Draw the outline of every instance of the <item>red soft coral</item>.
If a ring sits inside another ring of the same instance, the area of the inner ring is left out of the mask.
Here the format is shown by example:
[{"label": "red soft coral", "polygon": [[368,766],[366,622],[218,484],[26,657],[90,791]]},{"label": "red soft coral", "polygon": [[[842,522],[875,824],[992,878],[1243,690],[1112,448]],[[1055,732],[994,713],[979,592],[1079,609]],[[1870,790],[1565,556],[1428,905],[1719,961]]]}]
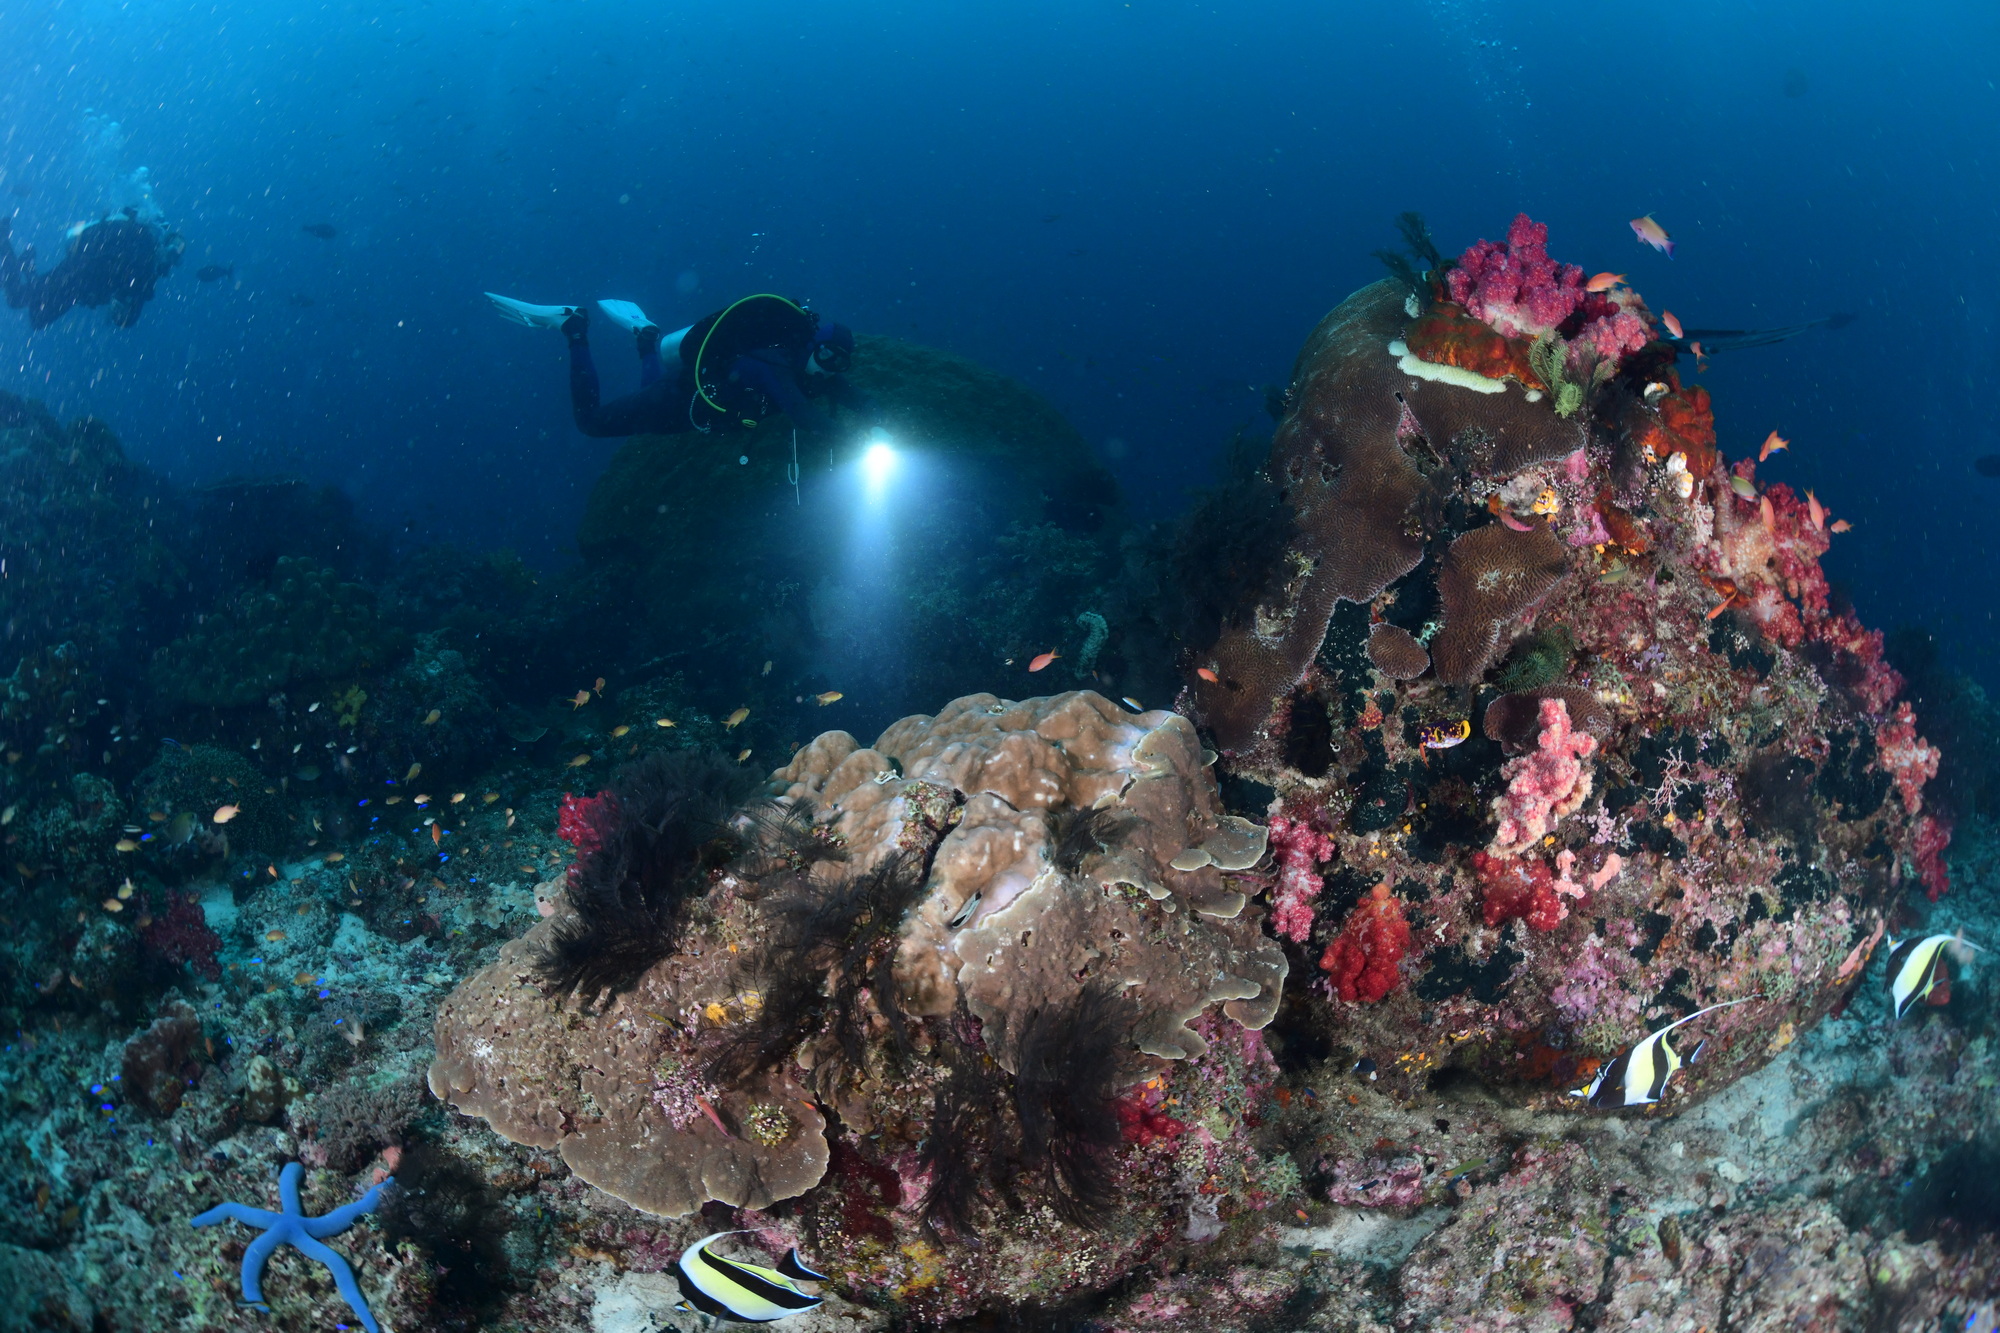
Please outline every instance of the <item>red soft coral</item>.
[{"label": "red soft coral", "polygon": [[217,957],[223,942],[217,933],[209,927],[199,901],[191,895],[180,895],[168,890],[166,910],[152,916],[139,930],[141,946],[150,954],[174,966],[187,966],[209,981],[219,981],[222,973]]},{"label": "red soft coral", "polygon": [[579,797],[565,792],[559,813],[558,836],[576,847],[580,859],[586,859],[600,849],[618,813],[617,800],[608,790],[593,797]]},{"label": "red soft coral", "polygon": [[1949,889],[1949,874],[1942,856],[1952,840],[1953,825],[1927,813],[1918,817],[1915,829],[1914,854],[1920,877],[1930,901],[1935,902]]},{"label": "red soft coral", "polygon": [[1353,911],[1339,936],[1328,946],[1319,965],[1329,974],[1332,986],[1342,1000],[1377,1002],[1395,988],[1401,978],[1398,965],[1409,949],[1412,935],[1400,902],[1386,882],[1379,885]]},{"label": "red soft coral", "polygon": [[1941,756],[1939,751],[1917,735],[1915,717],[1908,701],[1898,705],[1891,719],[1877,730],[1878,765],[1892,775],[1906,811],[1914,816],[1922,809],[1922,789],[1925,783],[1936,776]]},{"label": "red soft coral", "polygon": [[1277,860],[1279,871],[1270,920],[1274,932],[1297,943],[1306,941],[1314,919],[1313,903],[1324,885],[1317,867],[1335,856],[1334,840],[1305,821],[1278,816],[1269,820],[1269,844]]},{"label": "red soft coral", "polygon": [[1555,878],[1549,866],[1541,861],[1497,856],[1478,850],[1471,858],[1482,896],[1482,919],[1488,928],[1498,927],[1510,919],[1523,919],[1532,929],[1544,932],[1553,930],[1567,914],[1557,892]]}]

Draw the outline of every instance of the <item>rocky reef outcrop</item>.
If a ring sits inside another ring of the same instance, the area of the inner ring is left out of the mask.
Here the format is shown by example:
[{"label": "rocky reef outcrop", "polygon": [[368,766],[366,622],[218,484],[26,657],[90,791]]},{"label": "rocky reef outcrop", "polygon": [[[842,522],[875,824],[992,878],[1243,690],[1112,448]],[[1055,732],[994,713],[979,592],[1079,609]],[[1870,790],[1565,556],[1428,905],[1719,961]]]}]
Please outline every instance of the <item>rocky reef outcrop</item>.
[{"label": "rocky reef outcrop", "polygon": [[1676,348],[1629,287],[1587,294],[1579,270],[1547,261],[1544,231],[1520,218],[1505,251],[1486,243],[1410,285],[1385,280],[1342,301],[1306,343],[1268,465],[1294,517],[1287,578],[1190,666],[1185,705],[1222,748],[1225,773],[1264,784],[1280,857],[1264,875],[1305,967],[1324,970],[1313,1025],[1415,1096],[1440,1068],[1475,1069],[1512,1097],[1555,1105],[1606,1061],[1663,1022],[1720,1000],[1755,999],[1702,1020],[1712,1056],[1684,1074],[1677,1095],[1695,1098],[1756,1068],[1843,998],[1905,887],[1943,887],[1935,851],[1949,833],[1924,807],[1923,786],[1936,764],[1873,633],[1830,603],[1818,561],[1832,539],[1823,507],[1719,455],[1707,393],[1680,380]]}]

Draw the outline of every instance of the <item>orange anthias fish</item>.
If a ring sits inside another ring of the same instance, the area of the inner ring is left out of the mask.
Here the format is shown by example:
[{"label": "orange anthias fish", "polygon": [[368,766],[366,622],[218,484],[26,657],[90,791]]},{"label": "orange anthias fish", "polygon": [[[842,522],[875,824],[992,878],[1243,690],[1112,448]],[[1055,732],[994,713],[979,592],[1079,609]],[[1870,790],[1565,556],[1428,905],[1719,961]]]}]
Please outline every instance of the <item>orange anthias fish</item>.
[{"label": "orange anthias fish", "polygon": [[587,689],[579,689],[571,699],[573,711],[588,703],[591,697],[591,691]]},{"label": "orange anthias fish", "polygon": [[1853,526],[1848,520],[1842,519],[1834,521],[1829,527],[1829,531],[1833,533],[1845,533],[1851,531]]},{"label": "orange anthias fish", "polygon": [[1661,317],[1662,322],[1674,340],[1680,340],[1684,337],[1681,323],[1671,311],[1663,311]]},{"label": "orange anthias fish", "polygon": [[1202,680],[1212,683],[1219,683],[1219,676],[1215,671],[1207,667],[1199,667],[1196,673]]},{"label": "orange anthias fish", "polygon": [[1770,497],[1766,495],[1760,499],[1759,508],[1761,521],[1768,533],[1775,535],[1775,511]]},{"label": "orange anthias fish", "polygon": [[1638,239],[1663,253],[1671,260],[1674,256],[1675,245],[1668,233],[1649,214],[1629,221]]},{"label": "orange anthias fish", "polygon": [[1060,654],[1052,650],[1035,656],[1029,663],[1027,670],[1032,673],[1041,671],[1059,658]]},{"label": "orange anthias fish", "polygon": [[216,824],[226,824],[239,813],[239,807],[232,804],[226,804],[219,807],[211,817]]},{"label": "orange anthias fish", "polygon": [[1590,293],[1602,293],[1624,282],[1626,275],[1621,273],[1602,272],[1590,277],[1584,289]]},{"label": "orange anthias fish", "polygon": [[1774,429],[1767,437],[1760,450],[1758,460],[1761,463],[1765,461],[1774,453],[1788,450],[1789,442],[1781,437]]},{"label": "orange anthias fish", "polygon": [[1809,518],[1817,530],[1826,531],[1826,513],[1824,507],[1817,499],[1812,490],[1808,489],[1807,493],[1808,509]]}]

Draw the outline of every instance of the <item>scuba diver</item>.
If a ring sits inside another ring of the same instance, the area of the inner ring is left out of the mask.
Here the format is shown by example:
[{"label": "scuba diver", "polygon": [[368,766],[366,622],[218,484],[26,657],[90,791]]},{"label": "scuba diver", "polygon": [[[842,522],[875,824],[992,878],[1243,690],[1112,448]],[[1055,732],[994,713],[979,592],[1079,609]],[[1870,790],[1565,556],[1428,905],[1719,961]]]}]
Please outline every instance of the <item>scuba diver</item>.
[{"label": "scuba diver", "polygon": [[[561,329],[569,343],[572,410],[579,431],[596,438],[751,429],[776,409],[807,435],[824,435],[833,425],[822,399],[872,420],[876,415],[873,403],[845,379],[855,344],[850,330],[782,297],[766,294],[749,296],[676,332],[664,333],[632,301],[600,300],[598,304],[612,321],[633,333],[639,354],[642,386],[635,392],[603,403],[588,341],[588,314],[582,306],[533,306],[489,292],[487,296],[504,317],[529,327]],[[677,357],[676,374],[666,375],[662,357]]]},{"label": "scuba diver", "polygon": [[0,285],[10,308],[27,310],[31,328],[37,331],[54,323],[74,305],[93,307],[111,304],[110,321],[121,329],[135,325],[146,302],[153,297],[156,282],[179,263],[186,248],[185,238],[144,217],[134,206],[95,222],[71,228],[66,256],[48,273],[36,274],[34,246],[16,254],[11,242],[11,219],[0,218]]}]

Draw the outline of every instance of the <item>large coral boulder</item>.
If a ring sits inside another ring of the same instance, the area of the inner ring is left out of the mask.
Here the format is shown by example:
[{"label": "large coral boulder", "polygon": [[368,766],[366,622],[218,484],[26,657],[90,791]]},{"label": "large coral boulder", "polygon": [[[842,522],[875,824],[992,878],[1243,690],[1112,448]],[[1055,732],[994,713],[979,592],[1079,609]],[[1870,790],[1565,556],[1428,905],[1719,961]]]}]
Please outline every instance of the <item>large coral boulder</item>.
[{"label": "large coral boulder", "polygon": [[1340,1046],[1378,1062],[1392,1088],[1414,1098],[1441,1066],[1471,1067],[1515,1099],[1553,1106],[1644,1035],[1707,1004],[1745,1000],[1682,1031],[1684,1049],[1708,1038],[1711,1055],[1677,1076],[1668,1099],[1699,1096],[1763,1064],[1848,994],[1902,894],[1941,888],[1947,827],[1925,809],[1922,786],[1937,764],[1872,633],[1830,603],[1818,561],[1831,539],[1824,509],[1716,455],[1712,422],[1690,425],[1689,402],[1708,412],[1706,392],[1682,387],[1669,344],[1644,344],[1644,305],[1621,289],[1615,311],[1553,293],[1539,328],[1496,327],[1493,337],[1528,336],[1541,381],[1425,360],[1423,294],[1382,282],[1344,300],[1308,339],[1269,463],[1293,510],[1292,579],[1195,663],[1184,698],[1235,774],[1267,785],[1279,866],[1267,875],[1299,967],[1316,961],[1328,974],[1314,1001],[1318,1025]]},{"label": "large coral boulder", "polygon": [[[1253,1148],[1243,1113],[1276,1074],[1260,1039],[1282,996],[1287,961],[1231,878],[1264,857],[1265,830],[1223,811],[1211,762],[1186,718],[1164,711],[1135,714],[1089,692],[1018,701],[977,694],[896,723],[867,747],[845,732],[823,733],[769,779],[769,797],[730,823],[739,853],[715,871],[666,955],[622,990],[598,996],[550,992],[542,952],[577,910],[564,882],[544,885],[551,915],[459,987],[438,1012],[432,1091],[514,1141],[556,1149],[580,1177],[650,1213],[685,1215],[711,1200],[757,1209],[789,1197],[817,1263],[852,1297],[934,1318],[1100,1286],[1171,1242],[1189,1214],[1268,1207],[1297,1182],[1286,1161]],[[1106,1262],[1057,1272],[1046,1256],[1088,1243]],[[608,818],[615,802],[591,804],[589,820]]]}]

